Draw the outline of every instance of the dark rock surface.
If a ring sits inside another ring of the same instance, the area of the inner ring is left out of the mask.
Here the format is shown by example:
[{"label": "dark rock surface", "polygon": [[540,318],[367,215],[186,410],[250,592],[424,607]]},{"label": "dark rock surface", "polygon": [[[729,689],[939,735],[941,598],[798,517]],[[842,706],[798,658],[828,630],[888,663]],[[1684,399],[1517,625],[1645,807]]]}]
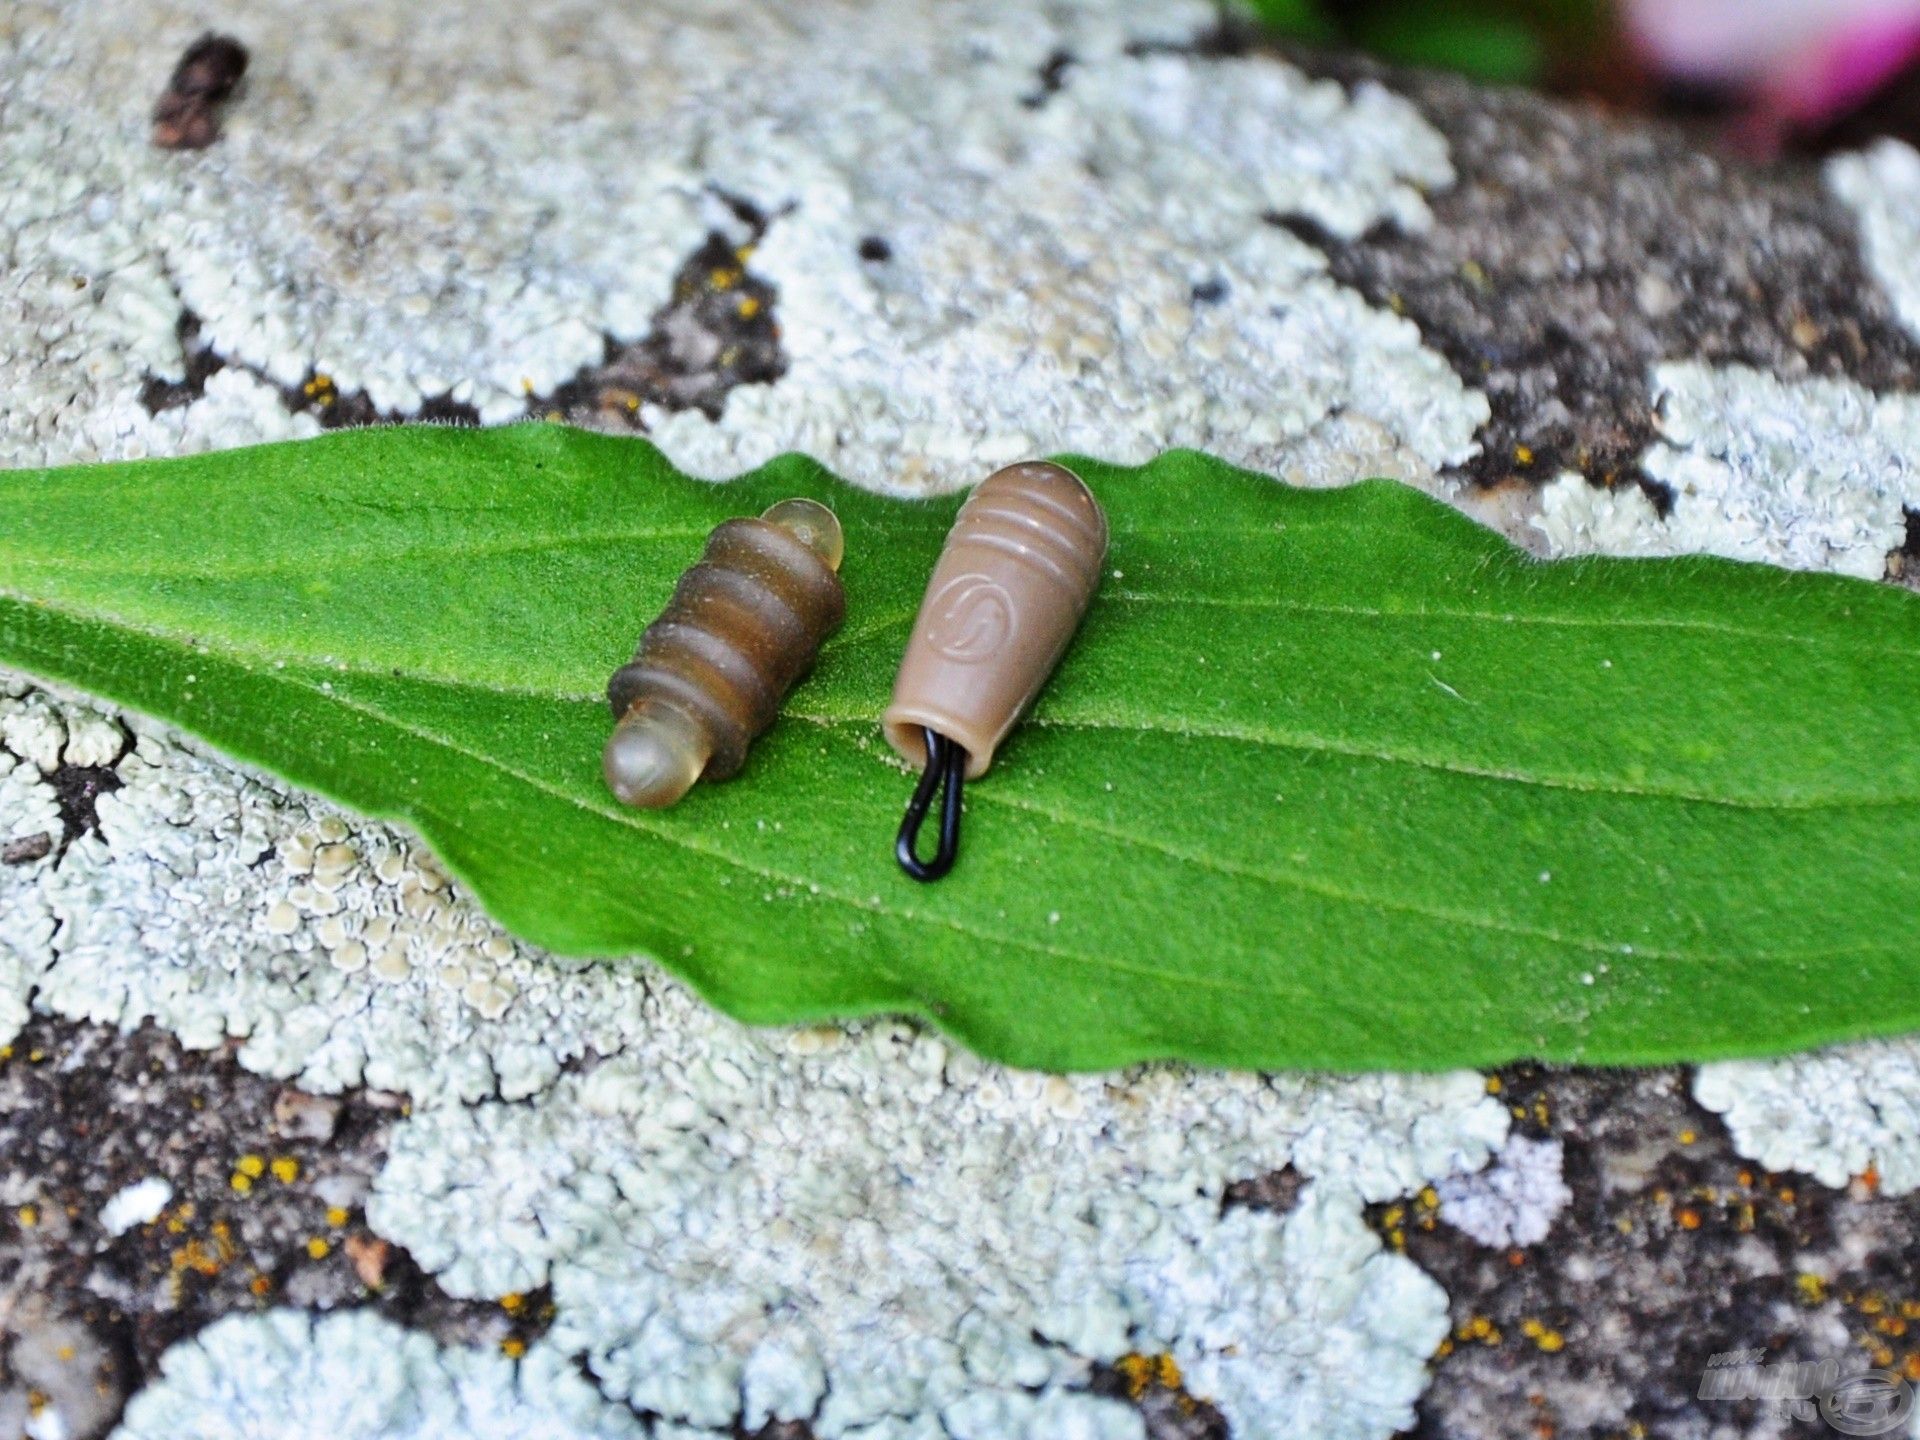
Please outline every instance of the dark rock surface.
[{"label": "dark rock surface", "polygon": [[1452,1300],[1453,1335],[1442,1347],[1413,1435],[1423,1440],[1539,1440],[1546,1436],[1786,1436],[1806,1432],[1805,1422],[1769,1400],[1700,1397],[1702,1378],[1718,1356],[1764,1366],[1837,1359],[1842,1375],[1881,1368],[1912,1384],[1920,1378],[1920,1196],[1882,1197],[1869,1177],[1840,1192],[1799,1174],[1769,1172],[1735,1154],[1721,1120],[1692,1101],[1685,1071],[1570,1071],[1512,1067],[1489,1080],[1512,1108],[1516,1133],[1561,1139],[1571,1199],[1543,1241],[1523,1248],[1491,1249],[1455,1229],[1418,1196],[1372,1211],[1386,1239],[1440,1281]]},{"label": "dark rock surface", "polygon": [[1362,57],[1289,49],[1286,58],[1312,72],[1348,83],[1374,77],[1412,100],[1447,138],[1459,182],[1433,197],[1434,227],[1417,237],[1382,228],[1349,244],[1313,229],[1308,238],[1328,255],[1336,279],[1417,322],[1427,343],[1447,357],[1464,382],[1486,391],[1494,415],[1466,472],[1480,484],[1546,480],[1569,468],[1603,484],[1639,483],[1638,458],[1655,433],[1647,371],[1663,359],[1745,364],[1785,377],[1839,376],[1878,390],[1912,390],[1920,376],[1920,347],[1903,329],[1861,260],[1852,219],[1807,160],[1760,166],[1713,152],[1709,135],[1544,100],[1527,92],[1480,88],[1446,75],[1390,71]]},{"label": "dark rock surface", "polygon": [[[75,1440],[101,1432],[171,1344],[224,1315],[288,1303],[322,1309],[364,1304],[449,1342],[507,1344],[530,1339],[544,1327],[545,1296],[505,1297],[505,1304],[451,1300],[403,1252],[367,1232],[360,1208],[405,1098],[364,1091],[337,1097],[314,1097],[243,1070],[228,1052],[193,1052],[149,1026],[124,1035],[108,1027],[37,1017],[0,1056],[0,1335],[0,1419],[9,1393],[63,1408]],[[157,1178],[170,1192],[158,1215],[113,1235],[100,1212],[122,1189]],[[103,1404],[76,1417],[62,1396],[104,1396]]]}]

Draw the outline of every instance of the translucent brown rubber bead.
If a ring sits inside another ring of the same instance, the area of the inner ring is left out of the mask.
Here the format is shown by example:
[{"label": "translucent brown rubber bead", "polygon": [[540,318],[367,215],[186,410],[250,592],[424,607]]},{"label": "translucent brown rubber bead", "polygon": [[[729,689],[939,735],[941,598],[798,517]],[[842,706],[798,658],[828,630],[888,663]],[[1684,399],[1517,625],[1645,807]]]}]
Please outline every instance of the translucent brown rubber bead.
[{"label": "translucent brown rubber bead", "polygon": [[633,660],[612,674],[607,693],[618,723],[603,753],[603,773],[616,798],[629,805],[658,809],[675,803],[697,779],[726,780],[741,771],[751,742],[772,724],[787,693],[810,667],[822,642],[843,621],[845,602],[837,571],[842,555],[842,531],[830,509],[797,498],[773,506],[759,518],[728,519],[712,531],[701,559],[683,574],[663,613],[644,632]]},{"label": "translucent brown rubber bead", "polygon": [[918,769],[928,760],[923,727],[950,738],[968,751],[967,779],[978,777],[990,767],[997,748],[1038,693],[1064,653],[1100,580],[1108,537],[1107,519],[1085,484],[1069,470],[1052,462],[1028,462],[1003,468],[983,481],[962,506],[931,578],[883,719],[883,730],[891,746]]}]

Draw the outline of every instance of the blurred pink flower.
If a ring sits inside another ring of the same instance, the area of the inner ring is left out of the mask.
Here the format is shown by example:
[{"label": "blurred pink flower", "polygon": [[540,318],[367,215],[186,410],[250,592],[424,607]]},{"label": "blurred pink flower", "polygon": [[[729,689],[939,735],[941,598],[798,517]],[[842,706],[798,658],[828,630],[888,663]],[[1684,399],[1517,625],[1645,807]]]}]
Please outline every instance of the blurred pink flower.
[{"label": "blurred pink flower", "polygon": [[1652,69],[1672,79],[1739,92],[1748,105],[1741,137],[1759,149],[1772,150],[1788,131],[1816,129],[1856,107],[1920,57],[1920,0],[1622,0],[1629,39]]}]

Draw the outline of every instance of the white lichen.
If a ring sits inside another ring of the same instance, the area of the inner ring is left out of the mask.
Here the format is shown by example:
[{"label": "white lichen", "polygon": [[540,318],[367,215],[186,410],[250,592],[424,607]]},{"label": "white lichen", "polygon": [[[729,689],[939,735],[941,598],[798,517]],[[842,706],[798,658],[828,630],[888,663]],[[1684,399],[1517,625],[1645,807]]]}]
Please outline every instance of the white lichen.
[{"label": "white lichen", "polygon": [[1538,512],[1530,523],[1545,541],[1549,556],[1596,554],[1625,556],[1679,553],[1676,539],[1666,529],[1654,501],[1638,486],[1609,487],[1592,484],[1579,472],[1568,471],[1557,476],[1538,491]]},{"label": "white lichen", "polygon": [[1604,491],[1566,475],[1544,489],[1539,520],[1551,554],[1598,553],[1661,555],[1705,553],[1877,579],[1905,534],[1905,507],[1920,503],[1920,400],[1903,394],[1878,395],[1846,380],[1781,381],[1756,370],[1688,362],[1659,365],[1653,375],[1661,438],[1641,459],[1646,473],[1673,491],[1672,511],[1663,519],[1647,497],[1634,490]]},{"label": "white lichen", "polygon": [[[1444,142],[1410,105],[1375,85],[1313,82],[1272,57],[1202,58],[1135,44],[1187,40],[1216,22],[1199,0],[1141,10],[1101,0],[1036,7],[1013,0],[890,0],[793,8],[723,0],[694,9],[559,0],[532,25],[514,5],[469,6],[458,25],[415,25],[382,0],[324,7],[264,0],[236,22],[253,53],[245,92],[212,150],[171,155],[148,144],[146,113],[191,25],[127,24],[114,5],[16,4],[0,20],[0,260],[13,278],[0,299],[0,460],[21,465],[166,452],[307,432],[275,399],[313,372],[400,414],[443,392],[499,422],[602,356],[604,337],[640,338],[681,264],[711,229],[738,230],[720,196],[747,200],[769,219],[752,266],[776,284],[788,375],[732,394],[723,419],[645,412],[660,441],[690,467],[715,475],[799,447],[868,485],[912,489],[969,482],[987,465],[1033,450],[1079,449],[1135,461],[1174,444],[1305,476],[1384,471],[1418,477],[1467,455],[1487,410],[1405,322],[1331,283],[1319,252],[1262,217],[1298,215],[1348,237],[1381,222],[1415,230],[1429,222],[1422,191],[1452,180]],[[230,364],[195,402],[150,417],[139,401],[143,378],[180,376],[182,311]],[[1055,54],[1071,57],[1048,94],[1040,75]],[[867,236],[885,240],[890,259],[861,259]]]},{"label": "white lichen", "polygon": [[954,1440],[1112,1440],[1145,1440],[1145,1426],[1139,1414],[1116,1401],[1079,1393],[1051,1391],[1036,1396],[1018,1391],[990,1393],[976,1391],[947,1409],[936,1422],[928,1418],[917,1421],[889,1417],[858,1432],[862,1440],[887,1440],[920,1432],[930,1437],[949,1436]]},{"label": "white lichen", "polygon": [[517,1363],[493,1352],[440,1346],[424,1335],[405,1330],[370,1311],[351,1311],[324,1317],[286,1309],[226,1318],[164,1352],[159,1377],[131,1400],[113,1440],[510,1440],[517,1436],[547,1440],[645,1440],[650,1430],[623,1408],[608,1404],[555,1351],[538,1346]]},{"label": "white lichen", "polygon": [[174,1188],[164,1177],[149,1176],[123,1187],[108,1199],[99,1212],[99,1224],[108,1235],[118,1237],[137,1226],[151,1223],[159,1216],[172,1197]]},{"label": "white lichen", "polygon": [[[0,1046],[11,1042],[29,1016],[29,999],[50,957],[56,923],[45,894],[45,881],[54,866],[57,847],[65,832],[55,793],[36,764],[0,748]],[[0,726],[15,703],[0,689]],[[4,729],[0,728],[0,745],[5,744]]]},{"label": "white lichen", "polygon": [[1884,138],[1862,152],[1837,155],[1826,163],[1825,176],[1829,189],[1853,210],[1860,231],[1863,253],[1869,269],[1885,290],[1898,316],[1909,331],[1920,337],[1920,153],[1898,140]]},{"label": "white lichen", "polygon": [[420,1100],[526,1095],[551,1080],[564,1062],[590,1050],[615,1051],[647,1025],[645,988],[622,967],[558,960],[521,946],[461,899],[424,847],[391,827],[362,821],[174,743],[160,727],[142,725],[136,749],[118,766],[123,787],[98,799],[99,834],[79,837],[36,894],[61,927],[53,953],[33,970],[44,1009],[128,1028],[150,1017],[197,1048],[242,1036],[241,1059],[252,1069],[325,1093],[360,1084],[407,1092]]},{"label": "white lichen", "polygon": [[1487,1247],[1532,1246],[1546,1237],[1556,1216],[1573,1197],[1563,1178],[1563,1144],[1559,1138],[1536,1139],[1515,1133],[1509,1137],[1490,1165],[1478,1171],[1447,1177],[1436,1186],[1440,1218]]},{"label": "white lichen", "polygon": [[[1079,1385],[1088,1364],[1130,1352],[1169,1353],[1242,1435],[1382,1436],[1409,1419],[1428,1353],[1445,1331],[1445,1297],[1405,1259],[1385,1253],[1360,1218],[1360,1205],[1481,1162],[1507,1123],[1475,1075],[1349,1082],[1194,1073],[1160,1066],[1113,1076],[1047,1077],[991,1067],[903,1024],[767,1035],[729,1024],[676,987],[660,987],[660,1026],[622,1056],[562,1080],[530,1104],[431,1108],[401,1124],[367,1216],[460,1295],[489,1296],[551,1283],[557,1314],[547,1342],[581,1357],[604,1390],[640,1409],[711,1427],[809,1415],[822,1437],[859,1434],[889,1418],[943,1417]],[[1288,1164],[1321,1177],[1289,1217],[1221,1206],[1228,1181]]]},{"label": "white lichen", "polygon": [[1803,1171],[1829,1186],[1841,1186],[1873,1169],[1885,1194],[1904,1194],[1920,1188],[1920,1040],[1909,1037],[1837,1047],[1771,1060],[1717,1062],[1700,1067],[1692,1088],[1700,1103],[1724,1116],[1738,1152],[1770,1169]]}]

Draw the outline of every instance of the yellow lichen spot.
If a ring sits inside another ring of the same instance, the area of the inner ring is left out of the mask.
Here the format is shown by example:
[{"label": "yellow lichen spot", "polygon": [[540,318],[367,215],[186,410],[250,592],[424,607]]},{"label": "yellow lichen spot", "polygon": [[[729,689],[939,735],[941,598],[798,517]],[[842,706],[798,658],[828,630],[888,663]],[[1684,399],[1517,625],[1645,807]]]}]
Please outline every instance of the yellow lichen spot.
[{"label": "yellow lichen spot", "polygon": [[1491,1095],[1500,1093],[1503,1087],[1503,1083],[1499,1075],[1488,1075],[1485,1084],[1486,1093]]},{"label": "yellow lichen spot", "polygon": [[1695,1143],[1698,1137],[1696,1132],[1691,1129],[1684,1129],[1677,1134],[1677,1141],[1684,1146],[1689,1146]]},{"label": "yellow lichen spot", "polygon": [[1153,1363],[1151,1357],[1136,1353],[1129,1353],[1121,1357],[1116,1363],[1116,1369],[1126,1383],[1129,1398],[1137,1402],[1143,1397],[1152,1379]]},{"label": "yellow lichen spot", "polygon": [[517,1360],[525,1355],[527,1348],[526,1342],[518,1337],[508,1337],[500,1342],[500,1349],[508,1358]]},{"label": "yellow lichen spot", "polygon": [[1522,444],[1515,446],[1513,454],[1516,463],[1522,466],[1530,466],[1534,463],[1535,455],[1531,447]]},{"label": "yellow lichen spot", "polygon": [[328,1241],[323,1237],[315,1236],[306,1241],[306,1252],[310,1259],[317,1261],[325,1259],[330,1252],[331,1247]]},{"label": "yellow lichen spot", "polygon": [[74,1359],[77,1352],[74,1346],[70,1344],[66,1344],[59,1347],[56,1352],[56,1357],[62,1362],[70,1362]]},{"label": "yellow lichen spot", "polygon": [[519,384],[524,394],[531,395],[534,390],[534,382],[530,377],[522,376],[520,379]]},{"label": "yellow lichen spot", "polygon": [[1737,1179],[1739,1184],[1743,1187],[1752,1187],[1754,1179],[1752,1171],[1744,1169],[1738,1172]]},{"label": "yellow lichen spot", "polygon": [[1907,1352],[1900,1371],[1908,1381],[1920,1384],[1920,1350]]},{"label": "yellow lichen spot", "polygon": [[734,252],[736,260],[743,266],[751,259],[755,252],[756,247],[752,244],[746,244],[735,248]]},{"label": "yellow lichen spot", "polygon": [[14,1052],[12,1045],[0,1046],[0,1063],[13,1058]]},{"label": "yellow lichen spot", "polygon": [[17,1214],[18,1221],[23,1227],[30,1228],[37,1225],[39,1218],[38,1208],[32,1204],[25,1204],[18,1207]]},{"label": "yellow lichen spot", "polygon": [[266,1160],[258,1154],[249,1153],[241,1156],[235,1163],[236,1171],[254,1179],[260,1178],[266,1172]]},{"label": "yellow lichen spot", "polygon": [[1623,1215],[1616,1219],[1616,1229],[1623,1235],[1633,1233],[1634,1223],[1630,1217]]},{"label": "yellow lichen spot", "polygon": [[1689,1231],[1698,1229],[1701,1224],[1701,1217],[1698,1211],[1690,1207],[1684,1207],[1677,1212],[1675,1219],[1681,1228]]},{"label": "yellow lichen spot", "polygon": [[29,1050],[27,1057],[29,1063],[36,1064],[41,1063],[45,1058],[46,1053],[43,1049],[37,1048]]},{"label": "yellow lichen spot", "polygon": [[1875,1321],[1875,1328],[1879,1333],[1897,1338],[1905,1335],[1908,1327],[1905,1321],[1897,1316],[1891,1315],[1883,1315]]},{"label": "yellow lichen spot", "polygon": [[1476,1340],[1488,1345],[1496,1345],[1500,1342],[1501,1334],[1490,1318],[1483,1315],[1475,1315],[1462,1327],[1457,1331],[1458,1339]]},{"label": "yellow lichen spot", "polygon": [[1901,1302],[1899,1309],[1902,1316],[1908,1320],[1920,1319],[1920,1300],[1908,1300]]},{"label": "yellow lichen spot", "polygon": [[253,1179],[243,1172],[237,1171],[230,1176],[230,1185],[233,1191],[241,1195],[249,1194],[253,1186]]},{"label": "yellow lichen spot", "polygon": [[1894,1353],[1885,1346],[1874,1346],[1870,1352],[1874,1366],[1883,1369],[1891,1368],[1894,1362]]},{"label": "yellow lichen spot", "polygon": [[717,291],[727,291],[737,284],[740,278],[740,271],[726,268],[715,268],[709,273],[708,284],[711,289]]},{"label": "yellow lichen spot", "polygon": [[1406,1213],[1403,1206],[1397,1204],[1388,1208],[1384,1213],[1382,1219],[1383,1225],[1388,1228],[1398,1227],[1403,1221]]},{"label": "yellow lichen spot", "polygon": [[1817,1306],[1824,1303],[1828,1296],[1827,1282],[1819,1275],[1809,1272],[1802,1272],[1795,1279],[1796,1292],[1803,1303],[1810,1306]]},{"label": "yellow lichen spot", "polygon": [[526,1298],[521,1292],[510,1292],[498,1298],[500,1307],[510,1315],[516,1315],[522,1312],[526,1305]]},{"label": "yellow lichen spot", "polygon": [[301,1169],[299,1162],[291,1156],[277,1156],[271,1162],[270,1168],[275,1180],[289,1184],[298,1179]]},{"label": "yellow lichen spot", "polygon": [[1565,1347],[1565,1339],[1561,1333],[1536,1319],[1529,1318],[1522,1323],[1522,1331],[1542,1351],[1548,1353],[1556,1353]]},{"label": "yellow lichen spot", "polygon": [[741,296],[736,308],[736,312],[741,319],[751,319],[758,314],[761,308],[761,303],[758,298],[751,295]]},{"label": "yellow lichen spot", "polygon": [[347,1224],[350,1217],[348,1210],[338,1206],[328,1208],[325,1214],[325,1221],[332,1228],[340,1228]]},{"label": "yellow lichen spot", "polygon": [[220,1266],[219,1260],[197,1240],[189,1239],[184,1245],[172,1252],[169,1258],[171,1268],[177,1275],[189,1270],[209,1277],[219,1272]]},{"label": "yellow lichen spot", "polygon": [[255,1296],[263,1297],[269,1294],[272,1288],[272,1281],[270,1276],[265,1273],[257,1273],[249,1283],[249,1289]]},{"label": "yellow lichen spot", "polygon": [[1434,1352],[1435,1359],[1443,1359],[1452,1353],[1455,1347],[1452,1337],[1445,1337],[1441,1341]]},{"label": "yellow lichen spot", "polygon": [[1488,283],[1488,276],[1484,268],[1476,261],[1469,259],[1460,264],[1460,273],[1469,283],[1477,288],[1485,288]]},{"label": "yellow lichen spot", "polygon": [[1439,1199],[1436,1188],[1431,1185],[1423,1187],[1416,1198],[1421,1206],[1427,1209],[1437,1209],[1439,1205]]}]

